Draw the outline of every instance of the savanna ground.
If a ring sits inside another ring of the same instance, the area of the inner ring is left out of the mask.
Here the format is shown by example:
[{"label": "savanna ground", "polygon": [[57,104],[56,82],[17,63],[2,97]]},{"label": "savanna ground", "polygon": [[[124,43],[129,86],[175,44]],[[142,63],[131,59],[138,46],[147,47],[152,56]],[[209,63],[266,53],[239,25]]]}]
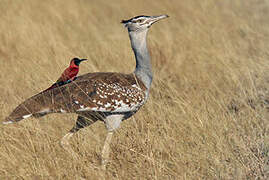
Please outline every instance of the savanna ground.
[{"label": "savanna ground", "polygon": [[76,56],[90,59],[82,64],[80,74],[97,71],[112,71],[128,73],[134,70],[135,63],[128,36],[127,31],[119,22],[123,19],[142,14],[151,15],[167,14],[171,17],[153,25],[148,35],[148,44],[152,57],[152,62],[155,75],[150,97],[147,103],[135,116],[124,122],[114,135],[111,146],[110,160],[106,171],[99,170],[100,154],[106,134],[105,126],[100,122],[78,132],[71,140],[72,147],[79,156],[77,161],[60,147],[59,141],[75,123],[76,116],[68,114],[52,114],[39,119],[30,118],[17,124],[0,126],[0,179],[265,179],[269,177],[269,119],[268,115],[269,93],[269,2],[265,0],[227,0],[223,1],[211,0],[198,1],[192,0],[148,1],[144,0],[128,1],[120,0],[112,1],[68,0],[64,1],[50,0],[0,0],[0,116],[1,122],[22,101],[46,88],[55,81],[68,64],[71,58]]}]

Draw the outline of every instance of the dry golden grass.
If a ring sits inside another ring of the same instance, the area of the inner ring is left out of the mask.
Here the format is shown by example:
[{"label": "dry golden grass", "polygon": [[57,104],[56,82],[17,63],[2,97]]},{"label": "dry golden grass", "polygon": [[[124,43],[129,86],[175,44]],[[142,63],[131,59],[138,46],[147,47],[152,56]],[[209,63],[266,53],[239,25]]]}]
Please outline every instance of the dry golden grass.
[{"label": "dry golden grass", "polygon": [[59,146],[59,140],[75,123],[76,115],[52,114],[39,119],[29,119],[13,125],[0,125],[0,179],[211,179],[265,179],[269,177],[269,129],[268,114],[269,92],[269,52],[269,3],[265,0],[233,0],[219,1],[209,0],[201,1],[191,0],[149,1],[141,0],[131,1],[117,0],[112,2],[104,1],[68,0],[64,1],[50,0],[27,0],[23,1],[0,0],[0,84],[0,117],[1,121],[23,100],[46,88],[57,79],[72,57],[77,56],[91,60],[82,64],[80,74],[96,71],[109,71],[130,72],[134,69],[135,61],[130,47],[127,30],[119,23],[121,19],[143,14],[149,15],[168,14],[170,18],[153,25],[149,33],[148,39],[155,76],[150,98],[146,105],[132,118],[124,122],[114,135],[111,146],[110,162],[105,172],[99,170],[100,154],[106,134],[105,126],[100,122],[78,132],[71,140],[72,147],[79,155],[79,159],[75,160]]}]

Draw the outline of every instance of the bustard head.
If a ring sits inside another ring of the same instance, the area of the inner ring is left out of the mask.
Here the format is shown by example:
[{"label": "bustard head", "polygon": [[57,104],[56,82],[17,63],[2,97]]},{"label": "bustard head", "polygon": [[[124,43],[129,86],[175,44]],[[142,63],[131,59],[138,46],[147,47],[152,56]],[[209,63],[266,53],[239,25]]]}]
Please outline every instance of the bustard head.
[{"label": "bustard head", "polygon": [[128,20],[122,20],[121,23],[122,23],[127,27],[129,32],[136,31],[136,32],[141,31],[148,30],[149,27],[154,23],[162,19],[169,17],[168,15],[151,16],[147,16],[141,15],[142,16],[137,16]]}]

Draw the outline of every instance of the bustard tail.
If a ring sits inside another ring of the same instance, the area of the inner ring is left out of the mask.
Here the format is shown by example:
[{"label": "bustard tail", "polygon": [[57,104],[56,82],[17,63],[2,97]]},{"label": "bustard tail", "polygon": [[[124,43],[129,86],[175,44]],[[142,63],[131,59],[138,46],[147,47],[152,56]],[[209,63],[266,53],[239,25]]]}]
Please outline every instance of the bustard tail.
[{"label": "bustard tail", "polygon": [[65,85],[41,92],[27,99],[15,108],[12,112],[5,120],[4,124],[8,124],[20,121],[20,120],[28,118],[34,116],[32,117],[38,118],[42,116],[46,115],[50,113],[58,113],[73,112],[72,104],[71,103],[70,98],[72,93],[72,89],[74,89],[75,88],[74,83],[70,83],[66,85]]},{"label": "bustard tail", "polygon": [[40,93],[31,97],[27,99],[15,108],[12,112],[8,117],[6,117],[4,124],[7,124],[17,122],[23,119],[29,118],[29,117],[33,116],[37,118],[47,114],[53,112],[53,109],[51,107],[52,103],[52,99],[50,95],[49,96],[50,92],[49,91],[47,92]]}]

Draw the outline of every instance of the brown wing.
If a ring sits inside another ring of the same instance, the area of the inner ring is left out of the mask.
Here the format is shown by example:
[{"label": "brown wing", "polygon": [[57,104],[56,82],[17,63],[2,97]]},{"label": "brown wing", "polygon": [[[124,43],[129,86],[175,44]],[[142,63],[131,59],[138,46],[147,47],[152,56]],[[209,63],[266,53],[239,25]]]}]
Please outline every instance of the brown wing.
[{"label": "brown wing", "polygon": [[65,111],[71,112],[82,111],[105,111],[121,112],[132,111],[139,107],[144,103],[146,95],[145,92],[146,89],[143,83],[136,77],[132,74],[108,73],[90,73],[79,77],[73,82],[69,84],[51,92],[52,98],[54,101],[53,108],[55,111],[59,111],[59,108]]},{"label": "brown wing", "polygon": [[83,111],[122,112],[135,111],[145,102],[146,96],[146,88],[142,82],[132,74],[108,73],[89,73],[79,77],[74,81],[68,84],[45,91],[29,98],[19,105],[15,109],[6,119],[8,121],[17,121],[31,116],[35,116],[37,117],[45,115],[49,113],[58,112],[76,112]]}]

